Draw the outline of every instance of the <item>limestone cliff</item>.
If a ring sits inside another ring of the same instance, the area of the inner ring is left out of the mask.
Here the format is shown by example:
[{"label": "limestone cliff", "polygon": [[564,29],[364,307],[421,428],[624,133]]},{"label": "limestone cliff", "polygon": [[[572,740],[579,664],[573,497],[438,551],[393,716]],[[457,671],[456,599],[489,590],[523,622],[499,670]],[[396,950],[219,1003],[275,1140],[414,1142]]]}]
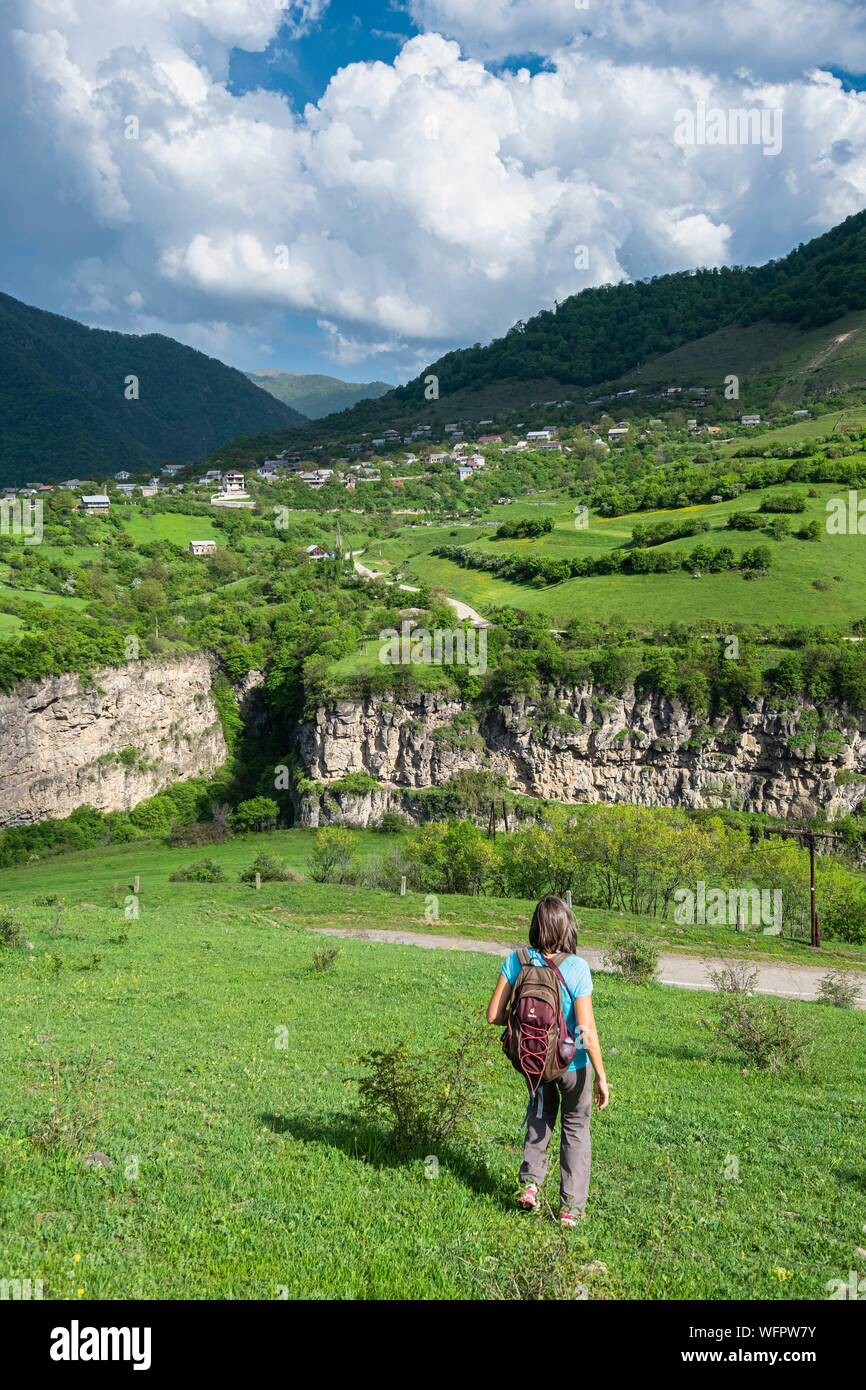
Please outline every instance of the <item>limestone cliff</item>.
[{"label": "limestone cliff", "polygon": [[682,704],[659,694],[611,696],[588,687],[546,692],[543,702],[520,695],[478,717],[450,697],[427,693],[401,703],[378,699],[333,702],[300,728],[300,752],[309,778],[327,787],[351,772],[365,770],[380,782],[382,790],[354,796],[301,796],[298,805],[300,820],[313,824],[335,817],[366,825],[391,808],[418,815],[405,791],[444,784],[459,771],[487,769],[504,775],[512,791],[565,803],[628,802],[649,806],[730,807],[785,817],[811,813],[820,808],[834,817],[854,810],[866,791],[866,718],[795,702],[777,705],[762,697],[741,711],[706,720],[694,718]]},{"label": "limestone cliff", "polygon": [[128,809],[175,780],[216,771],[228,754],[211,692],[212,666],[205,655],[191,654],[176,658],[154,659],[96,671],[87,684],[74,674],[23,684],[10,694],[0,695],[0,827],[68,816],[78,805],[89,804],[103,811]]}]

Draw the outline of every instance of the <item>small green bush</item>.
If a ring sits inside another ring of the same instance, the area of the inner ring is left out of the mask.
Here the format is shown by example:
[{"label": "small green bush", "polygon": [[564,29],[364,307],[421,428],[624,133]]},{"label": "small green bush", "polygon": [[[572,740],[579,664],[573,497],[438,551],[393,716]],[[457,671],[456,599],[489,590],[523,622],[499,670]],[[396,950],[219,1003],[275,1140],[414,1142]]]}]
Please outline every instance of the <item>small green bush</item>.
[{"label": "small green bush", "polygon": [[365,1120],[386,1123],[392,1145],[406,1153],[425,1151],[432,1154],[447,1140],[471,1134],[483,1064],[489,1041],[486,1032],[474,1026],[451,1036],[450,1044],[426,1053],[411,1053],[404,1040],[392,1047],[371,1051],[359,1059],[366,1072],[359,1081],[360,1113]]},{"label": "small green bush", "polygon": [[14,947],[19,944],[20,936],[20,925],[12,912],[4,908],[0,908],[0,943],[9,947]]},{"label": "small green bush", "polygon": [[232,816],[232,826],[235,831],[241,833],[270,829],[275,825],[279,815],[279,807],[276,801],[269,797],[258,796],[239,803]]},{"label": "small green bush", "polygon": [[401,833],[407,829],[409,825],[408,820],[404,816],[397,812],[390,811],[382,814],[380,819],[374,828],[378,832],[384,834],[396,834]]},{"label": "small green bush", "polygon": [[222,866],[212,859],[204,859],[195,863],[187,865],[175,871],[170,877],[171,882],[196,882],[211,883],[224,882],[226,877]]},{"label": "small green bush", "polygon": [[818,998],[820,1002],[837,1007],[854,1008],[860,990],[861,978],[856,971],[835,970],[829,972],[818,981]]},{"label": "small green bush", "polygon": [[752,995],[755,990],[758,979],[758,972],[756,968],[743,961],[731,961],[723,964],[719,969],[708,971],[709,978],[715,990],[722,993],[730,993]]},{"label": "small green bush", "polygon": [[312,958],[313,969],[317,972],[323,973],[332,970],[340,953],[340,949],[336,947],[324,948],[315,951]]},{"label": "small green bush", "polygon": [[292,869],[282,864],[270,854],[260,852],[248,867],[242,871],[239,877],[241,882],[254,883],[257,872],[260,876],[262,881],[288,881],[297,882],[301,880],[301,876]]},{"label": "small green bush", "polygon": [[614,974],[631,983],[644,985],[653,981],[657,975],[659,953],[658,948],[652,940],[633,933],[627,933],[616,937],[604,954],[604,963]]},{"label": "small green bush", "polygon": [[806,1067],[813,1051],[815,1035],[814,1025],[799,1011],[796,1015],[788,1005],[779,1000],[745,994],[741,991],[720,994],[717,1033],[719,1039],[733,1046],[745,1065],[774,1073],[789,1069],[801,1070]]},{"label": "small green bush", "polygon": [[315,882],[326,883],[351,883],[354,877],[355,867],[356,835],[351,830],[341,827],[327,827],[317,831],[308,863],[310,876]]}]

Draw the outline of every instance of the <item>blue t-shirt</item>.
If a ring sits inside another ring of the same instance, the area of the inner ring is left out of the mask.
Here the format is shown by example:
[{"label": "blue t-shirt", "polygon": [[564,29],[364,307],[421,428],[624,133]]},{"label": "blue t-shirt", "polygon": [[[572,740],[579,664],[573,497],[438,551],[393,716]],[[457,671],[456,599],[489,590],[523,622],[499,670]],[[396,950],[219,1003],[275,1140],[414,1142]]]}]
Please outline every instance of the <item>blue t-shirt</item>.
[{"label": "blue t-shirt", "polygon": [[[573,1038],[578,1034],[573,1000],[590,995],[593,989],[590,969],[583,958],[573,955],[565,958],[559,965],[559,969],[566,982],[567,990],[560,984],[566,1027]],[[513,951],[505,960],[502,966],[501,973],[513,988],[521,969],[517,951]],[[585,1049],[578,1046],[575,1057],[568,1070],[575,1071],[586,1066],[589,1060]],[[542,954],[533,948],[528,948],[532,963],[542,965],[546,963]]]}]

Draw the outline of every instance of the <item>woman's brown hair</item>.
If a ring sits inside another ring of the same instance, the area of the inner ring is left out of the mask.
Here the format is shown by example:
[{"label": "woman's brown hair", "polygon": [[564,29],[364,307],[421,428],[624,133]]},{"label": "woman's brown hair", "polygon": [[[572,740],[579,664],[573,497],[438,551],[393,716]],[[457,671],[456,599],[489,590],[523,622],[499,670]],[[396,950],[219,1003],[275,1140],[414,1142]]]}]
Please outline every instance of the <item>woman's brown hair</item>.
[{"label": "woman's brown hair", "polygon": [[536,906],[529,929],[529,944],[546,955],[552,955],[558,953],[575,954],[577,942],[576,929],[570,908],[563,900],[554,895],[546,895]]}]

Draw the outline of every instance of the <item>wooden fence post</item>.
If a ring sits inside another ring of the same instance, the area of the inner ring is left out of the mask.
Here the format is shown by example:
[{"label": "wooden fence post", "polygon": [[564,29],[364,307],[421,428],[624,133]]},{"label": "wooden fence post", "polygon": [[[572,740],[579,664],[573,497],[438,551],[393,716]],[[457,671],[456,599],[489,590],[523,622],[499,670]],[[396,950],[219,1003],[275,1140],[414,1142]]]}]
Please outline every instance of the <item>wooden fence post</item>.
[{"label": "wooden fence post", "polygon": [[407,880],[405,875],[401,876],[400,892],[400,896],[406,896]]},{"label": "wooden fence post", "polygon": [[135,874],[133,881],[133,893],[137,895],[139,893],[140,885],[140,879],[138,874]]},{"label": "wooden fence post", "polygon": [[255,888],[257,891],[261,889],[261,873],[256,871],[255,878]]}]

